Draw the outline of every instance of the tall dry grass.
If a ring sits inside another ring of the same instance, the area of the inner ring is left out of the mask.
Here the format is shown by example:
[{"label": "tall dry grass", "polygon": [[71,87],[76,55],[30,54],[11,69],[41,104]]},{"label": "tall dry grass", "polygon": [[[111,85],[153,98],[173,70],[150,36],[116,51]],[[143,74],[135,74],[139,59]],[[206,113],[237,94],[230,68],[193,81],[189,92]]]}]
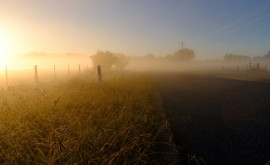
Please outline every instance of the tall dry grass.
[{"label": "tall dry grass", "polygon": [[157,97],[153,84],[147,76],[138,75],[126,76],[120,76],[108,79],[104,82],[102,90],[99,88],[97,82],[87,79],[85,76],[73,78],[67,81],[50,84],[42,84],[34,86],[17,86],[0,90],[0,163],[3,164],[147,164],[156,163],[153,159],[157,142],[157,138],[164,127],[164,121],[161,115]]}]

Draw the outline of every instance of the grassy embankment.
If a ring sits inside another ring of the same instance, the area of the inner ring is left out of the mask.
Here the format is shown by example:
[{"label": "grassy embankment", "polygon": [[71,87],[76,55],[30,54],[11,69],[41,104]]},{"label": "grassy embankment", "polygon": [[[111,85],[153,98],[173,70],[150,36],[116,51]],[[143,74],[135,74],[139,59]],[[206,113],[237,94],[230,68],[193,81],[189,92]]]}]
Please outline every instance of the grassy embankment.
[{"label": "grassy embankment", "polygon": [[157,138],[164,128],[166,124],[160,112],[158,97],[153,87],[151,80],[145,76],[133,75],[123,77],[113,78],[106,80],[102,89],[98,88],[98,83],[86,78],[75,78],[55,84],[42,84],[35,86],[16,86],[9,89],[1,89],[0,94],[0,163],[13,164],[56,164],[60,163],[67,164],[137,164],[154,163],[156,151]]}]

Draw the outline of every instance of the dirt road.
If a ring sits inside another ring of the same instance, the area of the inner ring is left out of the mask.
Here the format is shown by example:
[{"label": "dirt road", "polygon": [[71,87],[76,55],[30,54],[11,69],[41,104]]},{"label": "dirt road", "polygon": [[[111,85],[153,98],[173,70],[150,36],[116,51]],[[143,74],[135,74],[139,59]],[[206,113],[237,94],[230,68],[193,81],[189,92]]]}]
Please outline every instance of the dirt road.
[{"label": "dirt road", "polygon": [[220,78],[216,78],[209,76],[201,76],[197,75],[170,73],[172,74],[156,74],[154,77],[163,100],[163,104],[168,113],[168,117],[171,124],[175,142],[179,146],[183,146],[186,152],[192,155],[196,155],[205,159],[207,164],[214,165],[222,164],[227,165],[233,165],[248,164],[255,165],[264,164],[270,160],[270,84],[255,82],[251,82]]}]

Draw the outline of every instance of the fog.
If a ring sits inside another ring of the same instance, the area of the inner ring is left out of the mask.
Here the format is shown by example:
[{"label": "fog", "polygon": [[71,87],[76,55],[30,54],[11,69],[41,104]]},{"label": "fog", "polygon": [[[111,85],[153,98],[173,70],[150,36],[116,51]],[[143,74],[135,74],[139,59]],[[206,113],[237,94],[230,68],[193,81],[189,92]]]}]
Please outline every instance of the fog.
[{"label": "fog", "polygon": [[233,71],[256,71],[261,72],[266,71],[266,72],[270,70],[268,66],[270,65],[268,65],[270,61],[255,60],[245,61],[236,61],[214,60],[200,60],[186,61],[172,60],[168,60],[161,58],[151,59],[151,60],[140,58],[142,59],[135,58],[131,58],[129,61],[128,66],[127,64],[126,69],[137,71],[166,71],[166,72],[170,71],[174,72],[176,71],[180,72],[187,71],[198,71],[196,72],[205,71],[209,71],[209,72],[213,71],[213,72],[222,70]]},{"label": "fog", "polygon": [[35,78],[35,66],[37,66],[38,81],[43,82],[52,81],[56,79],[63,79],[83,72],[88,69],[92,69],[92,64],[91,60],[88,55],[71,53],[63,54],[50,54],[37,52],[33,52],[25,55],[14,56],[8,59],[5,65],[2,64],[0,72],[0,84],[2,87],[7,85],[7,78],[9,87],[10,86],[25,83],[30,83],[34,82]]},{"label": "fog", "polygon": [[159,57],[153,55],[139,56],[128,56],[121,54],[108,51],[103,52],[99,50],[96,54],[92,55],[73,53],[58,54],[38,52],[34,52],[14,57],[8,61],[6,65],[2,65],[0,75],[1,76],[0,85],[3,86],[9,85],[10,86],[21,83],[25,83],[34,82],[35,78],[35,72],[34,67],[37,66],[38,78],[39,82],[53,81],[56,79],[66,79],[72,76],[76,76],[86,71],[90,71],[94,74],[96,74],[96,66],[101,65],[103,76],[109,76],[108,72],[121,72],[125,71],[138,72],[182,72],[201,74],[214,74],[215,76],[242,79],[253,80],[251,79],[265,80],[270,79],[268,73],[270,70],[268,66],[270,65],[268,58],[255,58],[253,59],[249,58],[244,60],[234,59],[206,60],[197,60],[195,56],[191,58],[187,58],[188,56],[183,57],[182,53]]}]

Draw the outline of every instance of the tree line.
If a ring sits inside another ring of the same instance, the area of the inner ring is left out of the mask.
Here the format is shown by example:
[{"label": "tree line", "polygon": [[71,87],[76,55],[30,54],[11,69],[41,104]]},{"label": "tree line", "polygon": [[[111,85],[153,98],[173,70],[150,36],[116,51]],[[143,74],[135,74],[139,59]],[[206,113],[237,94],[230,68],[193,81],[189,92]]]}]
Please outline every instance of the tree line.
[{"label": "tree line", "polygon": [[[116,53],[109,51],[96,51],[98,52],[91,56],[90,57],[93,63],[93,66],[102,65],[103,70],[109,70],[113,69],[118,70],[123,70],[124,68],[128,63],[128,61],[132,58],[136,58],[134,57],[130,57],[120,53]],[[195,54],[193,50],[192,49],[184,48],[177,51],[171,55],[168,55],[164,57],[156,57],[155,55],[151,54],[144,56],[136,57],[139,58],[145,61],[160,60],[175,61],[188,62],[192,61],[195,57]]]},{"label": "tree line", "polygon": [[257,56],[253,58],[250,57],[245,55],[233,54],[225,54],[223,58],[226,61],[246,61],[257,60],[255,61],[262,60],[270,60],[270,51],[267,51],[269,52],[265,55],[261,56]]}]

